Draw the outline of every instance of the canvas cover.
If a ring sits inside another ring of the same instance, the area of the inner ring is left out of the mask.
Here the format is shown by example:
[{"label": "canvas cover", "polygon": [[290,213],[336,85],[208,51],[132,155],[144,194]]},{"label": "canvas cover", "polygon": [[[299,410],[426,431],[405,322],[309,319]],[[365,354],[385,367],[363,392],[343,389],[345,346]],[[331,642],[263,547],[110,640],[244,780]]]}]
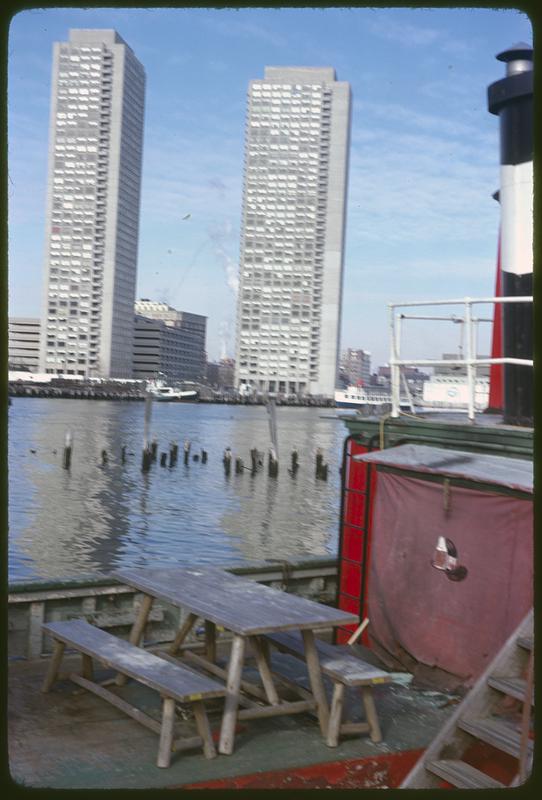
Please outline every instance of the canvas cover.
[{"label": "canvas cover", "polygon": [[405,444],[366,454],[354,456],[354,460],[391,466],[419,472],[437,474],[496,485],[531,493],[533,492],[533,465],[531,460],[481,453],[462,451],[426,445]]},{"label": "canvas cover", "polygon": [[[368,611],[371,639],[411,672],[413,663],[434,667],[461,678],[460,682],[469,685],[478,677],[533,604],[533,516],[532,501],[495,492],[449,486],[403,475],[379,471],[375,496],[368,589]],[[439,537],[445,537],[455,545],[458,563],[467,569],[466,577],[451,581],[445,572],[434,568],[432,562]]]}]

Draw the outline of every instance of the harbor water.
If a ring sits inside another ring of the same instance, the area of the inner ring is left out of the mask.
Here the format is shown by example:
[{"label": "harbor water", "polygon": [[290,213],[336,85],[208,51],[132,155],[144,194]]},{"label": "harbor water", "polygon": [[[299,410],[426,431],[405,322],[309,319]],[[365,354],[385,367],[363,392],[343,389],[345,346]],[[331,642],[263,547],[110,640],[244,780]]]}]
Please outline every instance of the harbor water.
[{"label": "harbor water", "polygon": [[[333,409],[277,406],[276,412],[280,469],[277,477],[268,476],[267,452],[271,442],[265,406],[153,403],[149,438],[158,441],[158,457],[147,473],[141,470],[144,429],[144,402],[16,398],[9,408],[9,581],[70,579],[100,573],[124,566],[153,566],[207,564],[241,564],[247,561],[336,554],[338,533],[342,444],[348,432]],[[327,481],[315,478],[315,456],[319,447],[329,468]],[[174,441],[179,447],[176,465],[160,465],[160,457]],[[70,470],[63,468],[63,452],[67,430],[74,436]],[[264,456],[264,465],[252,475],[250,449],[257,448]],[[225,448],[232,449],[232,473],[226,476],[222,459]],[[290,471],[292,449],[299,451],[299,468],[293,475]],[[235,458],[243,459],[245,469],[236,475]],[[190,441],[190,455],[185,465],[184,442]],[[208,453],[206,464],[201,460],[201,449]]]}]

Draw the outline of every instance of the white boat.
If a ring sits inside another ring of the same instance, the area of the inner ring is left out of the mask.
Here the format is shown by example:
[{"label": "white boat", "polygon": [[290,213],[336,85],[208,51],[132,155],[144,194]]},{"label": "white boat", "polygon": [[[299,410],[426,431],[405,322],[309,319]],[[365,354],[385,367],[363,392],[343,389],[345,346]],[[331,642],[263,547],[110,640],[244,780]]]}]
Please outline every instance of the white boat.
[{"label": "white boat", "polygon": [[197,390],[192,389],[188,390],[182,389],[168,385],[161,381],[147,382],[147,389],[152,395],[154,400],[161,402],[196,402],[199,398],[199,394]]},{"label": "white boat", "polygon": [[357,385],[352,385],[342,390],[336,390],[334,396],[336,408],[352,408],[360,410],[366,408],[370,410],[379,407],[391,405],[391,393],[385,390],[376,387],[373,389],[366,389],[365,387]]}]

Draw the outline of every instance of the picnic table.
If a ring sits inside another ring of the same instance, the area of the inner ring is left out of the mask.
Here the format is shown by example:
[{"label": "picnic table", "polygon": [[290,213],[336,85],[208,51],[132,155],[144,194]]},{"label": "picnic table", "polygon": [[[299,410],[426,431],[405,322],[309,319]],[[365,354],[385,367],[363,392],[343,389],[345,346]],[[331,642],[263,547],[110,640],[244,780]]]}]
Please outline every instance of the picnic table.
[{"label": "picnic table", "polygon": [[[322,735],[326,736],[329,718],[329,710],[314,635],[315,630],[358,622],[354,615],[232,574],[216,567],[192,568],[127,568],[114,571],[113,576],[118,580],[141,591],[145,595],[130,634],[130,642],[139,646],[154,598],[159,599],[187,610],[188,614],[169,649],[170,658],[176,654],[198,618],[205,622],[205,658],[189,651],[185,652],[190,660],[216,675],[226,678],[226,694],[218,748],[220,753],[232,754],[234,746],[234,732],[237,719],[246,719],[279,714],[289,714],[316,709]],[[311,690],[303,701],[285,702],[280,700],[271,671],[266,634],[293,630],[301,632]],[[225,670],[216,664],[216,626],[232,632],[233,636],[228,665]],[[253,650],[263,688],[244,680],[242,676],[248,642]],[[241,694],[241,688],[267,704],[263,706]],[[239,704],[246,707],[239,711]]]}]

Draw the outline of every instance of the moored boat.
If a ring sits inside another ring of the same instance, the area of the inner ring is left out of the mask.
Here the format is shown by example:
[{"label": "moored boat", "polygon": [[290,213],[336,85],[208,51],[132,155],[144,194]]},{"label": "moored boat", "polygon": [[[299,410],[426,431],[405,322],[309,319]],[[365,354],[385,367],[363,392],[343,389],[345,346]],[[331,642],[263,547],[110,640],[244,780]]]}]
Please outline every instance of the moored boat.
[{"label": "moored boat", "polygon": [[161,402],[197,402],[199,398],[199,392],[194,389],[184,389],[179,387],[168,385],[161,381],[147,382],[147,389],[155,400]]},{"label": "moored boat", "polygon": [[[360,385],[350,385],[344,389],[335,391],[334,398],[336,408],[346,408],[360,410],[367,409],[374,412],[385,407],[391,407],[391,393],[383,389],[376,387],[366,388]],[[409,403],[402,400],[400,406],[409,406]]]}]

